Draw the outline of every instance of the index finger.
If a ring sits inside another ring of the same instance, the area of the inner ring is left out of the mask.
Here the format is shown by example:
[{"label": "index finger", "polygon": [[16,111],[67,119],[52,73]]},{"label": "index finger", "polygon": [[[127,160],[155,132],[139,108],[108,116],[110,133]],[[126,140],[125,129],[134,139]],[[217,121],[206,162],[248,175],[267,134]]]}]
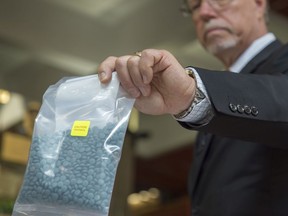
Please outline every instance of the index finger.
[{"label": "index finger", "polygon": [[164,56],[168,53],[163,50],[150,49],[146,49],[141,52],[141,59],[139,65],[140,71],[143,78],[143,80],[145,84],[149,84],[152,81],[154,72],[164,71],[169,65],[166,63],[170,63],[169,61],[165,62],[166,61],[163,61]]}]

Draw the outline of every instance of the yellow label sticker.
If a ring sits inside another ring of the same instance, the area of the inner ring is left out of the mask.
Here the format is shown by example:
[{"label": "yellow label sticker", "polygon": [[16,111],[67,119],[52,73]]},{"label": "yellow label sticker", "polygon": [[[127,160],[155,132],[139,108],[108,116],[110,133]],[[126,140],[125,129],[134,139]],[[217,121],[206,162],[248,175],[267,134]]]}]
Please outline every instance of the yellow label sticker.
[{"label": "yellow label sticker", "polygon": [[89,128],[90,124],[90,121],[75,121],[72,128],[71,132],[71,136],[80,136],[84,137],[88,135]]}]

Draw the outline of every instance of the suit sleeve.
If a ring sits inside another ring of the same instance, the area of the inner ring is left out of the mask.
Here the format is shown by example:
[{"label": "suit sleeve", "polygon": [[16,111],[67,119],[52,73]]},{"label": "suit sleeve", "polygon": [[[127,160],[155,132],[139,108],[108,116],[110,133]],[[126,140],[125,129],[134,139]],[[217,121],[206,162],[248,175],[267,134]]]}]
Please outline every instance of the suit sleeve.
[{"label": "suit sleeve", "polygon": [[[275,71],[270,74],[237,74],[229,72],[216,72],[198,68],[196,69],[202,80],[207,90],[208,95],[211,101],[214,112],[214,116],[208,125],[198,126],[188,123],[178,122],[184,127],[201,131],[209,132],[218,135],[233,138],[261,143],[274,147],[281,148],[288,148],[288,79],[287,70]],[[278,70],[276,66],[274,70]]]}]

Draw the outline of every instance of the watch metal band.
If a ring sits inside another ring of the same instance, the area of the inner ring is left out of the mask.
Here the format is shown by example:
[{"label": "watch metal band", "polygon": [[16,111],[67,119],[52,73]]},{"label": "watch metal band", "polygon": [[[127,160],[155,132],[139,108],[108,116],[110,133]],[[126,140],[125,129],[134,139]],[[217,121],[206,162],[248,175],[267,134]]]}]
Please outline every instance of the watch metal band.
[{"label": "watch metal band", "polygon": [[[173,116],[177,119],[182,119],[189,115],[195,106],[201,102],[205,97],[204,93],[198,88],[197,84],[196,82],[196,87],[194,100],[192,102],[191,106],[190,106],[185,110]],[[192,69],[190,68],[186,68],[185,70],[187,74],[191,77],[196,81],[194,73]]]}]

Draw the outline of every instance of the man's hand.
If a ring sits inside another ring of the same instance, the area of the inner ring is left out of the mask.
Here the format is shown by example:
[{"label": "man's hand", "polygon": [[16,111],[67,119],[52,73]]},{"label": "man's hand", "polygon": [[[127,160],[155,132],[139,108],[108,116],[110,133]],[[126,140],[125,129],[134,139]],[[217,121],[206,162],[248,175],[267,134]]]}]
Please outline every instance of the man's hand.
[{"label": "man's hand", "polygon": [[191,104],[195,94],[195,87],[196,85],[194,79],[188,76],[184,69],[172,54],[164,50],[147,49],[141,52],[141,56],[134,55],[130,55],[118,57],[109,57],[100,64],[97,70],[102,83],[106,83],[110,81],[113,70],[117,72],[122,86],[132,97],[136,98],[135,104],[135,108],[144,113],[153,115],[168,114],[176,114],[188,108]]}]

